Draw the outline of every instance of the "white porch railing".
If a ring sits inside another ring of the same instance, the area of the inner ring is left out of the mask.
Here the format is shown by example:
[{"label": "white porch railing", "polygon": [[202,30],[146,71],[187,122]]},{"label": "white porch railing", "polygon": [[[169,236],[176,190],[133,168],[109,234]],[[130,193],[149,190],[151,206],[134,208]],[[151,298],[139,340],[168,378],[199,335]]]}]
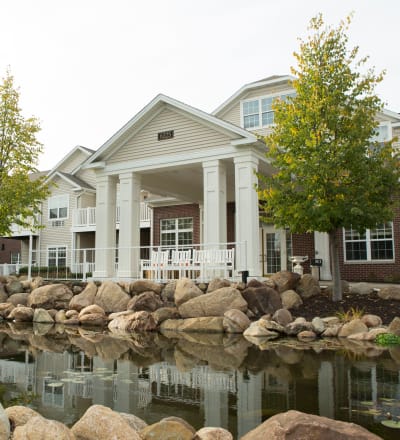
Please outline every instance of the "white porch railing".
[{"label": "white porch railing", "polygon": [[[73,210],[73,222],[72,226],[75,228],[88,228],[96,226],[96,207],[88,207],[86,208],[81,208]],[[148,223],[148,227],[150,225],[151,215],[151,209],[146,202],[140,202],[140,218],[141,226],[145,226],[144,223]],[[121,207],[117,206],[116,211],[116,223],[120,223],[120,208]]]},{"label": "white porch railing", "polygon": [[[81,249],[67,250],[56,257],[52,254],[50,258],[48,250],[32,251],[31,277],[40,276],[46,279],[79,279],[83,280],[92,279],[136,279],[147,278],[159,282],[166,282],[170,280],[186,277],[200,281],[207,281],[216,277],[222,277],[231,279],[240,278],[240,271],[246,270],[246,257],[247,253],[245,243],[220,243],[216,244],[195,244],[191,245],[150,247],[94,249]],[[27,260],[20,263],[20,274],[29,273],[28,268],[29,264]],[[51,259],[53,266],[47,266]],[[106,275],[97,275],[104,272]]]},{"label": "white porch railing", "polygon": [[18,263],[16,264],[2,263],[4,264],[0,264],[0,275],[2,276],[6,276],[14,274],[19,274],[19,270],[21,266],[22,265]]}]

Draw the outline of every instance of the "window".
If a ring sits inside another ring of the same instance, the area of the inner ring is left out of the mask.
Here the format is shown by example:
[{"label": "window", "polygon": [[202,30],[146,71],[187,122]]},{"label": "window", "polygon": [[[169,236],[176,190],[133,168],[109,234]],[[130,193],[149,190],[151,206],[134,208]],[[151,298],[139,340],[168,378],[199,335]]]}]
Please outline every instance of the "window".
[{"label": "window", "polygon": [[368,229],[361,233],[351,228],[344,231],[345,251],[345,257],[346,261],[360,261],[393,260],[394,256],[393,233],[393,226],[391,222],[380,224],[374,229]]},{"label": "window", "polygon": [[174,219],[162,219],[160,222],[160,241],[162,246],[180,246],[191,245],[193,242],[193,218],[176,218]]},{"label": "window", "polygon": [[382,123],[377,127],[375,129],[375,134],[371,140],[376,141],[382,143],[390,140],[391,138],[391,132],[389,123]]},{"label": "window", "polygon": [[64,194],[66,195],[61,195],[52,197],[48,199],[48,210],[49,220],[66,219],[68,216],[68,211],[69,199],[68,194]]},{"label": "window", "polygon": [[66,246],[56,246],[54,247],[49,247],[48,250],[48,266],[51,267],[66,267],[66,258],[67,250]]},{"label": "window", "polygon": [[286,101],[290,97],[294,97],[296,93],[287,93],[285,94],[272,96],[248,101],[244,101],[242,104],[243,118],[243,124],[244,128],[248,129],[257,128],[268,126],[274,124],[274,112],[272,108],[273,102],[277,99],[281,99]]}]

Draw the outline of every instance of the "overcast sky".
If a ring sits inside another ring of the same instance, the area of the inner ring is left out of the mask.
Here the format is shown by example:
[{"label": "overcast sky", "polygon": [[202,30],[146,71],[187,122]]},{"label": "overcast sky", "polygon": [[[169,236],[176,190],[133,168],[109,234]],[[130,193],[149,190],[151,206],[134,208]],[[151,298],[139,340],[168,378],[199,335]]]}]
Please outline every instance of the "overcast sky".
[{"label": "overcast sky", "polygon": [[201,109],[210,112],[244,84],[275,74],[289,74],[294,61],[293,53],[299,46],[298,37],[306,38],[309,19],[321,11],[327,23],[335,25],[353,10],[355,14],[349,33],[350,46],[359,45],[361,55],[370,55],[370,65],[387,71],[386,77],[377,90],[387,108],[400,113],[400,64],[397,41],[400,24],[400,0],[390,0],[183,0],[0,0],[0,74],[2,78],[9,66],[21,93],[21,107],[25,116],[35,115],[41,122],[42,131],[38,137],[45,147],[39,163],[40,170],[50,169],[76,145],[97,149],[156,95],[162,93]]}]

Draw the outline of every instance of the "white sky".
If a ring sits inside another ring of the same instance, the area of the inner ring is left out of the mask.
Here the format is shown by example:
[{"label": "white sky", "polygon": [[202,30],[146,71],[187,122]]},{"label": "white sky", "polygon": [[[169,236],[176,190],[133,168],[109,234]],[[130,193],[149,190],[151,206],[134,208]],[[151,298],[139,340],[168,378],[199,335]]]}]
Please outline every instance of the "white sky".
[{"label": "white sky", "polygon": [[397,39],[400,25],[400,0],[394,0],[126,0],[0,0],[0,75],[4,76],[8,65],[21,92],[21,106],[25,116],[35,115],[41,122],[42,129],[39,138],[45,147],[38,166],[41,170],[50,169],[76,145],[97,149],[156,95],[162,93],[201,109],[210,112],[244,84],[275,74],[289,74],[294,61],[293,53],[299,46],[298,37],[306,38],[309,19],[321,11],[327,23],[335,25],[353,10],[355,14],[349,33],[351,46],[360,45],[360,55],[370,55],[370,66],[388,71],[377,91],[389,110],[400,111],[400,62]]}]

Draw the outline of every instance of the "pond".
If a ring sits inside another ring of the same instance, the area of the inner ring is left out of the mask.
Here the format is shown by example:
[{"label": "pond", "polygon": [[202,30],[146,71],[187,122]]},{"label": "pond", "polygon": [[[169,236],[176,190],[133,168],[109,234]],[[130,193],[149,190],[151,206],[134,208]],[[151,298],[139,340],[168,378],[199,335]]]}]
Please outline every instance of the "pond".
[{"label": "pond", "polygon": [[275,341],[259,341],[259,346],[238,335],[200,334],[155,333],[119,335],[88,329],[37,325],[29,327],[0,322],[0,399],[4,406],[19,404],[28,405],[48,418],[62,421],[71,427],[92,403],[104,405],[117,411],[135,414],[150,424],[172,415],[181,417],[198,429],[204,426],[220,426],[230,431],[235,438],[239,438],[274,414],[292,409],[359,424],[385,439],[398,439],[400,430],[382,425],[389,419],[400,422],[400,348],[382,348],[370,343],[352,343],[335,339],[304,343],[291,339]]}]

